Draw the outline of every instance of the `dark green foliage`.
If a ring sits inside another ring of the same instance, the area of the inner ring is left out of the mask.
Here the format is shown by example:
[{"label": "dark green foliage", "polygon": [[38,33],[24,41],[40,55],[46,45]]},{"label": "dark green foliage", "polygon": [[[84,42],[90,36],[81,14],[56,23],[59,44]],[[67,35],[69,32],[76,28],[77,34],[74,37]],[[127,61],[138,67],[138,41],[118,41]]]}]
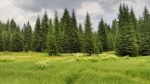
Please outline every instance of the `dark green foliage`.
[{"label": "dark green foliage", "polygon": [[4,51],[4,47],[5,45],[4,41],[5,39],[4,38],[5,26],[0,20],[0,51]]},{"label": "dark green foliage", "polygon": [[77,22],[76,18],[75,11],[73,10],[71,18],[71,22],[70,25],[71,23],[70,32],[67,33],[69,33],[68,36],[68,44],[69,42],[68,46],[69,44],[69,49],[71,53],[74,53],[82,51],[81,50],[80,40],[78,34]]},{"label": "dark green foliage", "polygon": [[112,27],[110,29],[110,25],[106,23],[105,23],[102,18],[101,21],[98,26],[98,31],[94,32],[92,30],[92,23],[90,22],[90,18],[89,14],[87,14],[85,22],[85,27],[83,32],[82,26],[80,23],[77,27],[78,24],[75,12],[73,9],[72,14],[73,15],[69,15],[69,10],[68,12],[67,7],[64,11],[62,18],[59,19],[57,12],[55,12],[54,23],[51,18],[49,21],[48,16],[46,10],[41,21],[41,23],[39,15],[36,21],[35,27],[33,33],[30,23],[25,24],[21,32],[19,27],[14,20],[15,19],[8,20],[5,24],[0,21],[0,51],[16,51],[14,52],[26,51],[47,52],[51,55],[57,55],[60,53],[73,53],[82,52],[90,54],[88,55],[97,54],[103,52],[111,51],[115,50],[117,55],[123,56],[127,55],[132,56],[136,56],[137,54],[144,55],[150,55],[150,15],[146,7],[143,13],[143,17],[139,17],[139,21],[136,17],[132,8],[131,9],[130,13],[128,8],[129,7],[124,4],[120,5],[118,19],[114,19],[112,23]]},{"label": "dark green foliage", "polygon": [[9,29],[10,24],[9,19],[6,24],[6,31],[10,30]]},{"label": "dark green foliage", "polygon": [[139,27],[137,19],[132,8],[131,9],[131,13],[130,11],[131,19],[132,23],[135,34],[137,44],[139,47],[141,42],[140,33],[140,25]]},{"label": "dark green foliage", "polygon": [[87,13],[85,21],[85,26],[84,39],[84,45],[83,50],[84,52],[90,54],[88,55],[92,55],[94,52],[94,41],[92,29],[92,25],[90,21],[90,17],[88,13]]},{"label": "dark green foliage", "polygon": [[0,29],[0,51],[3,51],[4,49],[4,41],[3,34]]},{"label": "dark green foliage", "polygon": [[16,52],[22,52],[23,50],[23,36],[22,36],[20,31],[15,31],[12,36],[11,45],[11,51]]},{"label": "dark green foliage", "polygon": [[140,32],[141,39],[140,48],[139,52],[140,51],[139,53],[142,55],[146,55],[144,56],[149,55],[150,55],[150,18],[149,13],[146,7],[145,8],[143,14],[143,18],[141,22],[141,26],[140,30],[141,34]]},{"label": "dark green foliage", "polygon": [[123,8],[121,4],[120,6],[119,17],[118,16],[119,22],[119,30],[120,34],[118,38],[117,36],[118,39],[116,40],[119,41],[116,47],[116,52],[118,55],[125,56],[127,55],[132,56],[136,56],[138,52],[138,48],[136,42],[135,35],[132,24],[130,16],[128,9],[128,6],[127,6],[123,4]]},{"label": "dark green foliage", "polygon": [[10,24],[10,31],[13,32],[17,30],[17,26],[14,20],[15,19],[11,19]]},{"label": "dark green foliage", "polygon": [[58,53],[58,49],[56,39],[56,34],[55,33],[56,29],[55,31],[51,18],[49,21],[49,26],[47,38],[47,44],[49,56],[50,54],[52,56],[53,55],[57,55]]},{"label": "dark green foliage", "polygon": [[33,39],[33,50],[37,52],[42,52],[42,39],[41,34],[42,36],[41,32],[42,34],[41,30],[40,19],[39,15],[36,21],[34,32]]},{"label": "dark green foliage", "polygon": [[118,22],[115,18],[112,23],[111,33],[112,37],[113,45],[113,49],[115,49],[116,38],[118,27]]},{"label": "dark green foliage", "polygon": [[11,49],[11,35],[10,31],[5,31],[4,33],[3,31],[4,37],[4,51],[10,51]]},{"label": "dark green foliage", "polygon": [[32,29],[30,24],[28,20],[28,22],[27,25],[24,25],[23,32],[23,39],[24,51],[28,52],[29,51],[32,49]]},{"label": "dark green foliage", "polygon": [[79,24],[78,33],[80,45],[80,49],[82,53],[83,50],[83,31],[82,26],[83,25]]},{"label": "dark green foliage", "polygon": [[62,25],[63,27],[64,28],[60,29],[64,31],[63,40],[63,52],[65,53],[69,53],[70,51],[70,47],[69,43],[70,45],[69,40],[69,36],[72,34],[70,33],[71,23],[70,25],[71,19],[69,13],[67,9],[65,9],[63,16],[61,20],[63,21],[60,21],[64,24]]},{"label": "dark green foliage", "polygon": [[42,46],[42,51],[45,51],[46,49],[46,39],[48,32],[48,16],[46,10],[42,20],[41,27],[41,34],[42,44],[41,48]]},{"label": "dark green foliage", "polygon": [[99,53],[103,52],[103,50],[101,42],[99,38],[98,39],[98,34],[96,33],[94,33],[94,53],[98,54]]},{"label": "dark green foliage", "polygon": [[98,37],[102,44],[103,51],[109,51],[108,37],[108,30],[106,29],[108,29],[105,25],[103,20],[102,18],[100,24],[99,22],[98,31]]}]

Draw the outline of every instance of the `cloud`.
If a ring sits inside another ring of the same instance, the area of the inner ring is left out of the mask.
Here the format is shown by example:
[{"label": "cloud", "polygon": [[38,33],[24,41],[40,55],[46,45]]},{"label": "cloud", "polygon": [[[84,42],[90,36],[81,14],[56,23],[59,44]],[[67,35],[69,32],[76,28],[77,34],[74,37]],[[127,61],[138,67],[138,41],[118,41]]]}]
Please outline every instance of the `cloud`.
[{"label": "cloud", "polygon": [[1,11],[0,16],[0,20],[4,22],[5,22],[9,19],[14,18],[17,24],[18,24],[22,27],[24,23],[25,23],[29,20],[33,28],[34,28],[35,23],[38,15],[39,13],[41,20],[42,18],[45,10],[46,8],[49,18],[53,19],[54,15],[54,11],[57,10],[58,12],[59,18],[61,17],[65,8],[66,8],[71,12],[73,8],[76,10],[76,14],[77,16],[78,22],[84,24],[85,16],[87,12],[88,11],[91,17],[91,21],[93,25],[92,25],[94,30],[97,30],[97,27],[100,20],[102,17],[104,20],[104,21],[111,25],[112,20],[117,17],[119,6],[120,3],[124,3],[128,4],[129,8],[132,6],[137,17],[142,16],[143,10],[144,10],[144,6],[147,6],[147,8],[150,8],[150,1],[148,0],[0,0],[0,9]]},{"label": "cloud", "polygon": [[102,7],[100,7],[102,6],[97,3],[92,1],[85,1],[87,2],[83,2],[81,6],[81,8],[77,9],[77,15],[85,16],[87,13],[87,12],[92,15],[95,16],[102,14],[103,16],[104,12],[104,11]]},{"label": "cloud", "polygon": [[76,8],[80,7],[80,4],[85,0],[13,0],[13,4],[16,6],[21,8],[26,11],[32,11],[37,12],[41,11],[42,8],[46,9],[50,9],[55,10],[62,8],[62,9],[67,8],[70,10],[74,9],[72,8]]}]

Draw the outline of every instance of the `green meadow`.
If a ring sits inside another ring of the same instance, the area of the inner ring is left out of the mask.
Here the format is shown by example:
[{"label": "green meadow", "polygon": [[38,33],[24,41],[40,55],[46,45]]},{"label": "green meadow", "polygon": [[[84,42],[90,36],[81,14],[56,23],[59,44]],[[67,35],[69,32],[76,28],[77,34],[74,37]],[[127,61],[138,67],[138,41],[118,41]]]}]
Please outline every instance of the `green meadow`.
[{"label": "green meadow", "polygon": [[22,52],[18,53],[12,52],[0,52],[0,84],[150,84],[150,58],[149,56],[143,57],[137,56],[139,57],[127,57],[129,56],[123,57],[119,57],[114,54],[114,52],[109,52],[91,56],[90,57],[85,54],[78,53],[74,54],[62,54],[58,56],[54,56],[50,57],[47,53],[27,52],[29,53]]}]

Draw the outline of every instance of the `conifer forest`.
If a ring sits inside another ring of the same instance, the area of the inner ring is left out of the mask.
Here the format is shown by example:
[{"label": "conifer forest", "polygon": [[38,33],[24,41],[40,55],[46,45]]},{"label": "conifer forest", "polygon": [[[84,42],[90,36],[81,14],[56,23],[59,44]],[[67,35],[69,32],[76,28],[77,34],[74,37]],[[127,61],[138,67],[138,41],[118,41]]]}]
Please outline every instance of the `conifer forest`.
[{"label": "conifer forest", "polygon": [[150,84],[150,11],[150,1],[146,0],[0,0],[0,67],[0,84]]},{"label": "conifer forest", "polygon": [[47,14],[47,13],[46,9],[43,17],[41,17],[37,15],[37,18],[36,23],[34,28],[31,28],[30,21],[24,24],[23,28],[20,28],[15,21],[15,17],[9,20],[5,23],[4,22],[0,22],[0,50],[1,52],[5,51],[16,52],[26,52],[30,51],[41,52],[46,52],[50,54],[48,55],[58,55],[62,53],[85,53],[90,54],[88,55],[103,53],[101,52],[115,51],[116,55],[121,56],[129,56],[133,57],[139,55],[146,56],[150,55],[150,14],[146,6],[143,10],[143,15],[140,17],[138,19],[134,13],[134,9],[133,8],[129,8],[127,4],[120,4],[119,9],[118,7],[119,11],[118,17],[117,17],[113,20],[111,25],[106,23],[102,17],[99,21],[97,31],[93,31],[90,15],[88,12],[85,16],[84,25],[80,23],[78,23],[78,21],[76,17],[76,13],[74,9],[70,12],[65,8],[62,16],[60,17],[59,18],[56,10],[54,18],[49,18]]}]

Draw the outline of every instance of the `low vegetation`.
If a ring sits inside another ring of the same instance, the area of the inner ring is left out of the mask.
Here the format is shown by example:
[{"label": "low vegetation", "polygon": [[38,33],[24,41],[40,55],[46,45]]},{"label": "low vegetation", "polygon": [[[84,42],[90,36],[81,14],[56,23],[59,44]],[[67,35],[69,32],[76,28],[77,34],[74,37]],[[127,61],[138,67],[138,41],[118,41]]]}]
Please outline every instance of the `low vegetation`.
[{"label": "low vegetation", "polygon": [[80,53],[76,54],[65,54],[61,56],[50,56],[49,57],[47,53],[37,53],[33,52],[25,53],[20,53],[10,52],[6,53],[1,51],[0,56],[0,84],[149,84],[150,82],[150,63],[150,57],[128,57],[130,56],[123,57],[119,57],[114,54],[114,52],[105,52],[101,54],[95,55],[90,56],[90,57]]}]

